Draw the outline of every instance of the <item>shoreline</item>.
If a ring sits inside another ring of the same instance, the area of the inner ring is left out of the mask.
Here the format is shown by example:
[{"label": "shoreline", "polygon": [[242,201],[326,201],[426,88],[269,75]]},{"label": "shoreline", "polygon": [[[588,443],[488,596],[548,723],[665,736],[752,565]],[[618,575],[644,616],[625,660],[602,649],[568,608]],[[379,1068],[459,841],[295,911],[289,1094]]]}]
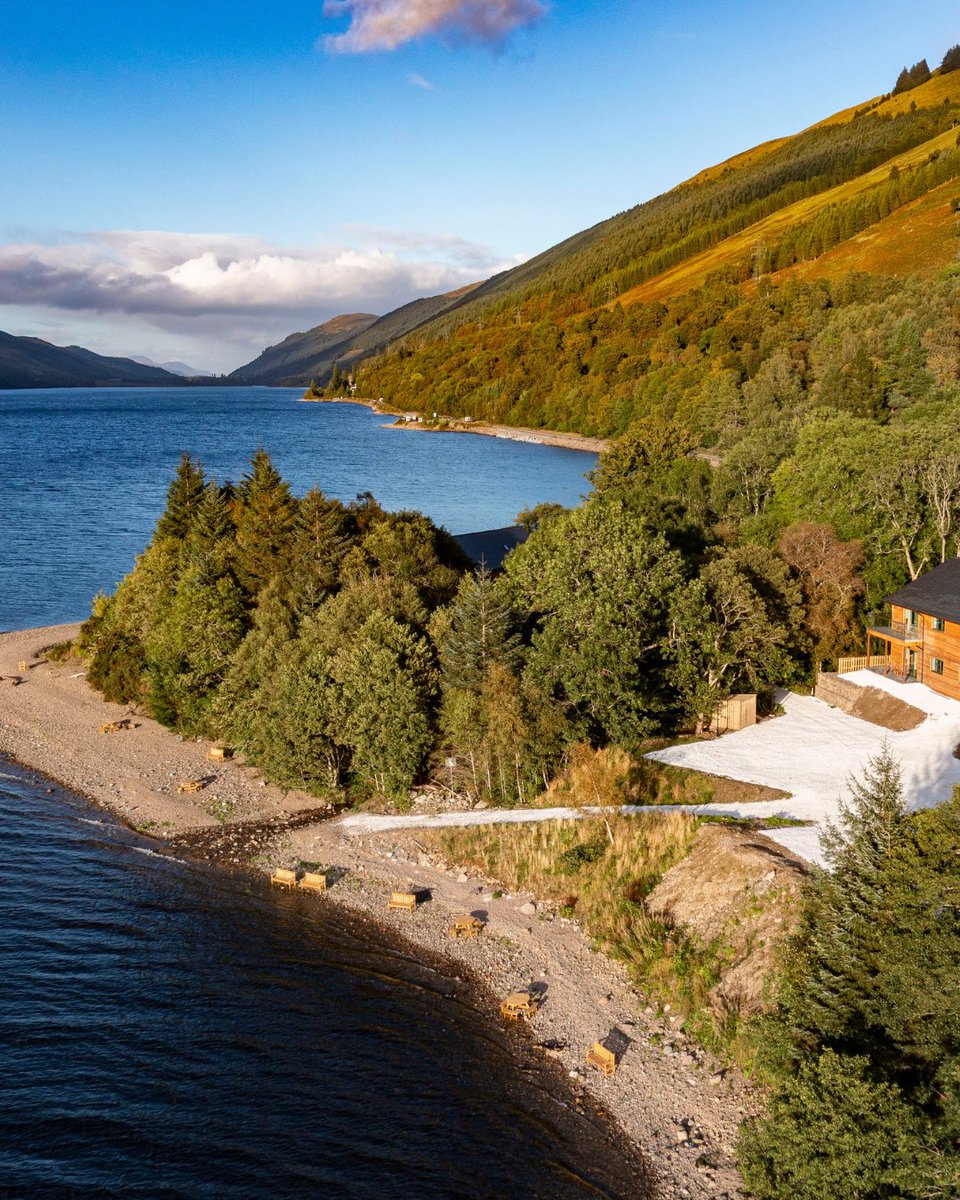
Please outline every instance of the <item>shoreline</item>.
[{"label": "shoreline", "polygon": [[[515,426],[493,424],[477,421],[466,422],[456,418],[446,418],[446,424],[443,430],[415,422],[403,423],[395,421],[385,423],[382,427],[428,433],[468,433],[526,443],[599,454],[609,448],[610,440],[580,434]],[[352,404],[369,409],[375,413],[386,416],[401,417],[403,413],[387,408],[372,400],[340,397],[322,398],[309,398],[305,396],[300,399],[305,403],[335,403]]]},{"label": "shoreline", "polygon": [[[258,770],[237,760],[214,764],[206,761],[206,743],[185,740],[141,713],[105,701],[88,686],[76,659],[59,664],[36,660],[39,648],[75,636],[77,624],[0,634],[0,750],[26,770],[38,772],[108,811],[123,823],[173,851],[230,868],[268,869],[307,861],[337,869],[338,879],[325,898],[373,921],[421,949],[469,970],[480,988],[495,997],[534,984],[547,987],[547,1001],[529,1028],[533,1042],[565,1072],[575,1094],[610,1116],[648,1166],[661,1200],[696,1200],[741,1194],[732,1149],[740,1119],[756,1109],[756,1098],[737,1071],[724,1071],[679,1030],[677,1021],[634,989],[621,965],[596,952],[578,926],[528,895],[501,892],[496,881],[437,861],[412,836],[393,833],[350,835],[330,819],[336,808],[312,795],[267,784]],[[614,1032],[628,1044],[615,1075],[608,1079],[585,1068],[585,1049]],[[485,912],[488,928],[475,942],[448,937],[450,916],[461,911]],[[387,912],[386,900],[391,890],[426,890],[432,898],[411,915]],[[189,778],[210,780],[196,795],[177,795],[176,784]],[[127,717],[132,729],[100,735],[101,724]]]}]

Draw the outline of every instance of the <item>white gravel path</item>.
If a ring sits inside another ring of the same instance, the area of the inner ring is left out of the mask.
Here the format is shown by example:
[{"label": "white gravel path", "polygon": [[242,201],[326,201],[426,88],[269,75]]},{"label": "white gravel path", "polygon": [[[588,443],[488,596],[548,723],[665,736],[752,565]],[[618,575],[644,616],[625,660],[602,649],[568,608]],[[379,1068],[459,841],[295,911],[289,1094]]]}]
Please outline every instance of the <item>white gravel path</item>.
[{"label": "white gravel path", "polygon": [[[906,685],[863,670],[844,677],[855,683],[885,690],[927,713],[927,719],[913,731],[893,732],[849,715],[815,698],[786,693],[780,697],[784,715],[717,739],[677,746],[653,753],[648,757],[667,763],[737,780],[773,787],[791,793],[788,799],[730,805],[678,806],[695,813],[763,817],[782,816],[810,822],[809,826],[767,830],[767,835],[811,862],[821,862],[820,825],[836,814],[839,799],[849,797],[849,779],[861,776],[868,761],[887,743],[902,765],[906,800],[912,808],[932,806],[948,798],[954,785],[960,784],[960,763],[951,753],[960,742],[960,703],[940,696],[919,682]],[[575,819],[600,810],[593,808],[505,809],[410,816],[353,815],[340,820],[343,833],[360,834],[389,830]],[[622,813],[650,812],[650,807],[623,806]]]}]

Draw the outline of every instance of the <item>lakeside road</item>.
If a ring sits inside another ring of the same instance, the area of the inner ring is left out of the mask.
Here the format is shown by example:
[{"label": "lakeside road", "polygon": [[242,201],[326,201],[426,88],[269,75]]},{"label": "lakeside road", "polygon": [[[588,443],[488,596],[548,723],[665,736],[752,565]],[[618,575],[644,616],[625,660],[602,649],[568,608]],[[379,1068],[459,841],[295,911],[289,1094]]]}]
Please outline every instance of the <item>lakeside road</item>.
[{"label": "lakeside road", "polygon": [[[445,418],[447,423],[440,429],[416,421],[403,422],[394,421],[386,422],[383,427],[423,433],[467,433],[532,444],[541,445],[600,454],[608,448],[610,440],[573,433],[525,427],[485,423],[480,421],[465,421],[454,418]],[[385,416],[402,417],[401,413],[389,409],[372,400],[341,397],[317,399],[302,397],[305,403],[346,403],[368,408],[374,412]]]},{"label": "lakeside road", "polygon": [[[381,831],[354,837],[330,820],[318,798],[268,784],[257,770],[237,761],[214,764],[206,759],[207,743],[182,739],[143,714],[102,700],[89,686],[76,659],[53,664],[37,656],[44,647],[76,636],[77,624],[0,634],[0,752],[81,793],[179,854],[259,869],[308,861],[337,869],[338,880],[328,896],[304,901],[343,904],[392,929],[398,940],[450,957],[497,996],[533,985],[546,991],[545,1001],[528,1033],[569,1074],[575,1102],[598,1120],[612,1118],[645,1156],[661,1200],[733,1199],[742,1195],[732,1155],[738,1122],[757,1107],[757,1099],[736,1071],[724,1071],[683,1035],[671,1013],[661,1013],[629,984],[624,968],[596,952],[575,922],[561,917],[528,895],[502,894],[492,881],[441,862],[417,843],[415,832]],[[591,1043],[613,1033],[626,1048],[615,1075],[608,1079],[585,1069],[584,1054]],[[489,926],[477,941],[451,940],[446,932],[452,913],[484,912]],[[387,914],[386,899],[393,889],[429,890],[431,899],[413,914]],[[207,785],[197,794],[177,794],[179,782],[203,778]],[[132,727],[121,732],[100,734],[101,724],[128,718]]]}]

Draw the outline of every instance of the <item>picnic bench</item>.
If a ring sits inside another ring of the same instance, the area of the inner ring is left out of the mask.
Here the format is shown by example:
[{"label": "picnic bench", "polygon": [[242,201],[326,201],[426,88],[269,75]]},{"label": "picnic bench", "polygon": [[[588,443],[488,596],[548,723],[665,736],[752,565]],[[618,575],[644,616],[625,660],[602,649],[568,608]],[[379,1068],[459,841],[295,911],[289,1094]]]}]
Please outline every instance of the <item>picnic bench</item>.
[{"label": "picnic bench", "polygon": [[522,1017],[528,1020],[534,1016],[538,1010],[538,1003],[530,992],[518,992],[509,995],[501,1002],[500,1011],[502,1017],[516,1021]]},{"label": "picnic bench", "polygon": [[476,938],[484,927],[484,922],[471,914],[459,914],[454,917],[449,929],[449,936],[455,938]]},{"label": "picnic bench", "polygon": [[211,745],[206,752],[206,757],[209,761],[216,762],[222,762],[231,757],[232,757],[232,750],[222,746],[215,745]]},{"label": "picnic bench", "polygon": [[118,720],[105,722],[99,726],[99,734],[109,734],[127,730],[130,728],[130,720],[126,718]]},{"label": "picnic bench", "polygon": [[305,872],[299,883],[299,887],[303,890],[318,892],[325,892],[327,889],[327,878],[325,873],[317,872]]},{"label": "picnic bench", "polygon": [[415,893],[410,893],[395,891],[391,895],[388,901],[388,910],[397,910],[409,912],[414,912],[417,905],[417,898]]},{"label": "picnic bench", "polygon": [[297,880],[295,871],[290,869],[276,868],[270,876],[271,885],[292,890],[296,887]]},{"label": "picnic bench", "polygon": [[615,1053],[600,1042],[595,1042],[586,1053],[586,1062],[588,1066],[595,1066],[607,1077],[613,1075],[616,1069],[617,1063]]},{"label": "picnic bench", "polygon": [[206,781],[201,778],[194,778],[181,781],[177,787],[177,794],[194,794],[200,792],[206,785]]}]

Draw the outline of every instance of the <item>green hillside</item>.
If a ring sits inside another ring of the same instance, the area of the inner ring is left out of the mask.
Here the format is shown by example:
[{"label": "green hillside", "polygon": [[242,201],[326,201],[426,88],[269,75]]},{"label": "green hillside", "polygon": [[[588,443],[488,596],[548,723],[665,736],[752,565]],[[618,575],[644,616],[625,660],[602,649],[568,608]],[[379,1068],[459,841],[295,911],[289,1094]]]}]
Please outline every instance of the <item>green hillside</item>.
[{"label": "green hillside", "polygon": [[336,317],[307,331],[294,333],[275,346],[267,347],[256,359],[232,371],[225,382],[248,385],[259,384],[298,384],[308,380],[317,372],[318,364],[324,363],[336,348],[378,320],[375,314],[348,314]]},{"label": "green hillside", "polygon": [[226,380],[230,383],[278,385],[305,385],[314,380],[326,381],[331,377],[335,364],[345,373],[358,361],[381,351],[456,304],[472,290],[472,286],[441,295],[415,300],[379,318],[369,314],[354,314],[338,316],[306,332],[291,334],[279,344],[268,348],[256,359],[232,372]]},{"label": "green hillside", "polygon": [[[362,394],[383,396],[396,407],[613,436],[647,412],[664,412],[662,367],[671,365],[657,348],[664,338],[682,342],[684,378],[669,385],[675,399],[717,368],[713,334],[758,287],[779,288],[794,278],[836,280],[851,271],[901,278],[917,270],[942,271],[956,255],[955,197],[960,197],[960,71],[937,71],[925,82],[834,115],[792,137],[773,140],[704,171],[665,194],[577,234],[514,269],[491,278],[354,371]],[[737,387],[750,379],[758,364],[733,359],[721,365],[737,374]]]},{"label": "green hillside", "polygon": [[146,386],[167,386],[182,385],[186,380],[159,367],[145,365],[128,358],[105,357],[77,346],[59,347],[35,337],[20,337],[0,332],[0,388],[11,389],[50,387],[85,387],[123,385]]}]

